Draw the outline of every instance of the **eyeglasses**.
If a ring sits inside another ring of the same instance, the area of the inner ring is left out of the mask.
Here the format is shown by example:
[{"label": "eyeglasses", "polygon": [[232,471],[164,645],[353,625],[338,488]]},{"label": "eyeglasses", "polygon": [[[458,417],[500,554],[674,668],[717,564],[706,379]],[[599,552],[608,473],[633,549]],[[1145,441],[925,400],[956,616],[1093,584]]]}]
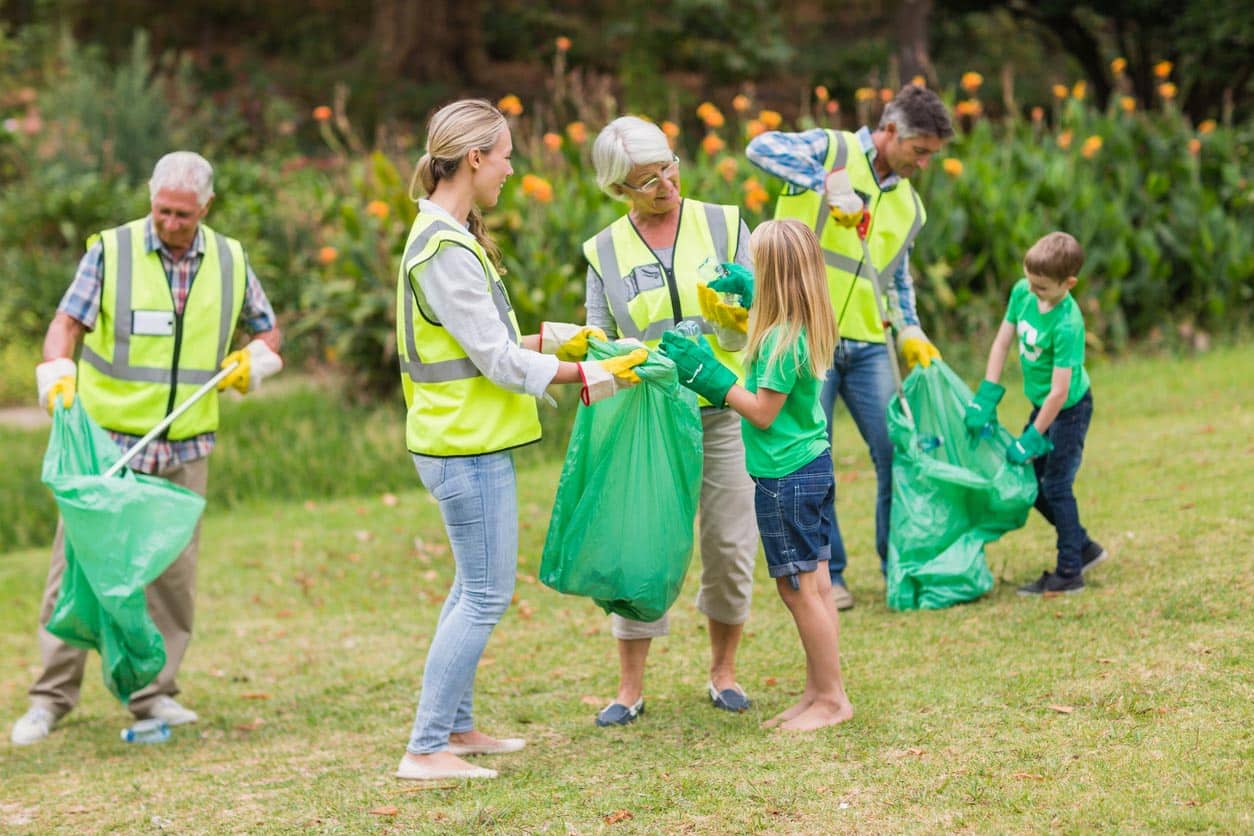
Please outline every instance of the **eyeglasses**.
[{"label": "eyeglasses", "polygon": [[657,191],[664,179],[669,179],[675,176],[679,169],[680,160],[676,155],[670,164],[665,167],[657,174],[651,177],[639,186],[634,186],[624,182],[620,184],[624,189],[644,194],[651,194]]}]

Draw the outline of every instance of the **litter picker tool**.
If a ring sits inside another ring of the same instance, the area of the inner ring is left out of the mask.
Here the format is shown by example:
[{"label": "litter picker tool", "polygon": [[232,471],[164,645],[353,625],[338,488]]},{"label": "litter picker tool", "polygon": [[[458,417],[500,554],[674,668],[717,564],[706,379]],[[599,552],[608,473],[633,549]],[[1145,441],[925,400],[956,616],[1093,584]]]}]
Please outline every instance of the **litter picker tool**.
[{"label": "litter picker tool", "polygon": [[880,274],[871,257],[868,241],[868,234],[872,218],[870,210],[865,210],[861,221],[856,228],[862,250],[862,265],[866,266],[873,290],[877,312],[883,327],[891,371],[898,398],[905,416],[911,426],[915,424],[914,418],[904,393],[903,381],[897,358],[894,330],[890,319],[887,315],[883,299],[884,291]]}]

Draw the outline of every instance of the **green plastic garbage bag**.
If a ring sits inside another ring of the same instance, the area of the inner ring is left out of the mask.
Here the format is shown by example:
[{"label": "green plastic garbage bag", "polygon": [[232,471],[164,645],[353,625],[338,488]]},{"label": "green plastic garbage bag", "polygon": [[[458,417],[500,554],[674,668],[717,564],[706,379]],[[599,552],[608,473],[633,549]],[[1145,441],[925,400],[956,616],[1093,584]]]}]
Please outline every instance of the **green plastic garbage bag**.
[{"label": "green plastic garbage bag", "polygon": [[894,447],[893,486],[887,574],[887,605],[894,610],[937,609],[977,598],[992,589],[993,578],[985,559],[983,545],[1024,524],[1038,490],[1032,469],[1007,463],[1005,453],[1013,438],[996,423],[973,436],[963,424],[965,408],[973,393],[943,361],[934,361],[926,368],[916,367],[904,383],[904,392],[917,426],[911,426],[896,398],[887,409],[889,432]]},{"label": "green plastic garbage bag", "polygon": [[[700,491],[703,459],[702,426],[695,395],[678,384],[674,363],[653,351],[646,362],[635,369],[643,382],[610,398],[578,409],[557,491],[540,567],[541,582],[560,592],[593,598],[603,609],[639,621],[653,621],[664,615],[680,592],[693,549],[694,522]],[[629,352],[630,348],[591,339],[588,359],[599,359]]]},{"label": "green plastic garbage bag", "polygon": [[51,489],[63,520],[66,564],[57,601],[46,629],[70,645],[100,651],[105,685],[122,702],[153,681],[167,661],[163,639],[148,615],[144,589],[175,560],[191,539],[204,506],[203,497],[164,479],[123,470],[113,478],[101,475],[122,456],[118,448],[76,401],[69,410],[57,406],[42,470],[42,481]]}]

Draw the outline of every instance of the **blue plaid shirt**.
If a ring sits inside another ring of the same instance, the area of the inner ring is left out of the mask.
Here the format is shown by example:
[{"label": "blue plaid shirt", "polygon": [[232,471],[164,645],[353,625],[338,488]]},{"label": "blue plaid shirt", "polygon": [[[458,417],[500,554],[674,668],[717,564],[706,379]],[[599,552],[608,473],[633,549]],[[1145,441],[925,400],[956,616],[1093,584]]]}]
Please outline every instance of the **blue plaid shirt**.
[{"label": "blue plaid shirt", "polygon": [[[764,171],[788,183],[791,195],[807,189],[823,193],[828,172],[824,164],[829,150],[829,138],[826,129],[816,128],[801,133],[766,132],[753,139],[746,149],[747,158]],[[897,309],[893,319],[899,328],[919,325],[913,282],[909,269],[909,250],[893,277],[893,287],[888,290],[889,304]],[[901,180],[895,173],[881,179],[873,166],[877,155],[869,128],[863,126],[856,133],[879,186],[882,191],[892,190]]]},{"label": "blue plaid shirt", "polygon": [[[60,302],[57,312],[68,315],[93,331],[100,310],[104,269],[103,244],[97,240],[80,260],[75,277]],[[176,311],[181,314],[204,254],[204,228],[199,228],[191,245],[181,257],[176,259],[159,239],[149,215],[144,226],[144,244],[146,252],[157,252],[167,275]],[[157,473],[171,466],[205,457],[212,451],[216,436],[212,432],[177,441],[158,439],[150,443],[128,464],[131,469],[146,473]],[[255,274],[245,260],[246,286],[240,318],[245,328],[251,333],[273,330],[276,323],[274,312]],[[126,452],[140,437],[109,430],[110,437]]]}]

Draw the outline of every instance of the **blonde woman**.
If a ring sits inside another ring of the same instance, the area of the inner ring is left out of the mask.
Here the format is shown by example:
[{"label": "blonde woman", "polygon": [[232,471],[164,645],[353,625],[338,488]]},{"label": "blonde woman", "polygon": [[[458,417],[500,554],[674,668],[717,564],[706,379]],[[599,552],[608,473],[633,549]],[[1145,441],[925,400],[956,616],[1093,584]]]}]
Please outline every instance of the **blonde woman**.
[{"label": "blonde woman", "polygon": [[741,415],[747,469],[756,486],[755,507],[770,576],[776,579],[777,590],[794,618],[806,657],[806,685],[801,701],[764,724],[803,732],[850,720],[853,708],[845,692],[840,668],[838,613],[831,594],[829,526],[834,489],[833,469],[819,392],[838,337],[826,281],[822,253],[813,230],[798,220],[764,222],[750,237],[750,252],[756,268],[756,287],[745,354],[746,385],[737,385],[735,373],[721,365],[703,341],[694,343],[674,334],[663,334],[662,351],[676,363],[681,383],[717,405],[726,404]]},{"label": "blonde woman", "polygon": [[473,717],[473,688],[476,669],[490,633],[512,600],[518,549],[518,521],[513,449],[541,438],[536,402],[550,383],[581,383],[585,403],[598,400],[640,380],[631,368],[646,359],[646,350],[600,362],[583,362],[589,334],[604,335],[595,329],[560,323],[544,323],[539,335],[521,336],[501,275],[500,254],[486,228],[480,211],[495,205],[511,169],[512,139],[504,116],[487,101],[461,100],[438,110],[430,120],[426,148],[414,176],[423,193],[398,275],[397,332],[403,390],[407,407],[406,440],[423,485],[438,502],[457,568],[430,644],[413,731],[396,777],[417,780],[496,777],[496,771],[469,764],[461,756],[515,752],[525,745],[522,739],[496,739],[477,729]]}]

